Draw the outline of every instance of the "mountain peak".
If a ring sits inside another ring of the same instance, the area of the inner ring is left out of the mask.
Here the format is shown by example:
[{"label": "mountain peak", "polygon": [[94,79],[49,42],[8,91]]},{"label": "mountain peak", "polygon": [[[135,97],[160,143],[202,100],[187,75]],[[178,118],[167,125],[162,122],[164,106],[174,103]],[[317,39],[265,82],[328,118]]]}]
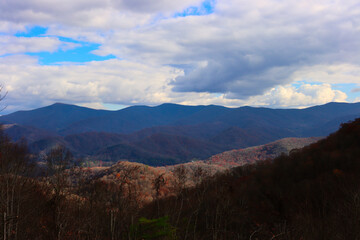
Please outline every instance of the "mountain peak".
[{"label": "mountain peak", "polygon": [[46,108],[53,108],[64,107],[79,108],[87,108],[85,107],[84,107],[76,105],[64,103],[58,102],[55,103],[51,105],[43,107]]}]

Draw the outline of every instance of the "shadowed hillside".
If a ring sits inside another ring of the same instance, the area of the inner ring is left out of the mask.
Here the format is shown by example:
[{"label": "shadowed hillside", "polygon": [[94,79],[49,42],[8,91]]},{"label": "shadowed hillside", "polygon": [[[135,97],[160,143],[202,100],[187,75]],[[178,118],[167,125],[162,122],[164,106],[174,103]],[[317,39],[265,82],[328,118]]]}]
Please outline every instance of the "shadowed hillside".
[{"label": "shadowed hillside", "polygon": [[[360,155],[360,118],[353,122],[343,124],[340,130],[324,139],[298,150],[291,151],[289,155],[283,154],[272,160],[261,161],[228,170],[206,162],[190,163],[170,167],[154,168],[138,163],[120,162],[110,167],[85,168],[80,166],[65,148],[56,147],[43,157],[41,168],[37,168],[29,158],[24,143],[13,143],[0,132],[0,192],[4,198],[0,198],[0,211],[7,217],[8,221],[0,222],[0,235],[12,240],[15,235],[20,239],[151,239],[188,239],[196,240],[215,239],[223,240],[230,239],[246,240],[251,239],[313,240],[322,239],[357,239],[360,235],[359,213]],[[246,150],[255,154],[277,154],[294,146],[293,139],[287,139],[274,143]]]},{"label": "shadowed hillside", "polygon": [[75,122],[90,118],[103,116],[109,114],[109,111],[100,110],[96,110],[78,106],[58,103],[45,107],[33,110],[25,111],[20,111],[7,115],[0,117],[0,122],[5,123],[15,123],[26,126],[32,126],[37,128],[44,129],[49,131],[56,132],[60,131],[66,126]]},{"label": "shadowed hillside", "polygon": [[96,110],[64,104],[55,104],[50,106],[29,111],[21,111],[0,117],[0,122],[5,123],[16,123],[27,126],[31,126],[52,131],[65,135],[83,132],[94,132],[131,133],[142,129],[160,126],[187,126],[198,125],[198,129],[204,124],[213,124],[218,123],[221,131],[225,129],[224,127],[238,127],[242,129],[255,129],[260,127],[266,129],[271,127],[288,131],[300,136],[307,134],[312,130],[315,136],[325,130],[317,128],[326,123],[336,128],[343,121],[360,114],[360,103],[329,103],[324,105],[303,109],[276,109],[247,107],[233,108],[227,108],[213,105],[207,106],[185,106],[173,104],[163,104],[155,107],[139,106],[130,107],[117,111]]},{"label": "shadowed hillside", "polygon": [[288,137],[304,137],[325,136],[336,130],[341,122],[351,120],[360,115],[360,103],[331,103],[304,109],[277,109],[246,107],[232,108],[211,105],[207,106],[185,106],[173,104],[163,104],[155,107],[139,106],[130,107],[117,111],[96,110],[64,104],[56,104],[46,107],[29,111],[22,111],[0,117],[0,122],[9,123],[5,131],[14,141],[24,138],[28,141],[30,150],[34,154],[41,152],[48,152],[53,145],[62,145],[71,150],[76,157],[113,162],[126,159],[156,166],[181,163],[196,159],[206,159],[215,154],[230,150],[260,145]]},{"label": "shadowed hillside", "polygon": [[[196,187],[180,191],[178,196],[160,200],[148,206],[142,213],[149,218],[156,216],[170,216],[170,223],[177,227],[177,236],[182,239],[191,232],[189,239],[310,239],[358,239],[360,235],[359,213],[360,155],[360,118],[353,122],[343,124],[340,130],[326,138],[301,149],[290,152],[290,155],[282,155],[271,161],[261,161],[256,164],[242,166],[204,181]],[[187,219],[183,223],[177,219]]]}]

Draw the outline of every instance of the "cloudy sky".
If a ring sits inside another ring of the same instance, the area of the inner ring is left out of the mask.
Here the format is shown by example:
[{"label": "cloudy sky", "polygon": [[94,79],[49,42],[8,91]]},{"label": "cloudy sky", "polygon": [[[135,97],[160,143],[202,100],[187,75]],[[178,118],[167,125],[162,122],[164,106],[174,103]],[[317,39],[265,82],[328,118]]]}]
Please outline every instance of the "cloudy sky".
[{"label": "cloudy sky", "polygon": [[296,108],[321,104],[333,101],[360,102],[360,4],[358,0],[211,0],[50,0],[0,0],[0,82],[4,88],[1,94],[8,93],[2,104],[7,106],[5,113],[21,109],[30,109],[61,102],[97,108],[116,109],[131,105],[156,105],[166,102],[194,105],[203,104],[214,104],[235,107],[246,105],[278,108],[289,107]]}]

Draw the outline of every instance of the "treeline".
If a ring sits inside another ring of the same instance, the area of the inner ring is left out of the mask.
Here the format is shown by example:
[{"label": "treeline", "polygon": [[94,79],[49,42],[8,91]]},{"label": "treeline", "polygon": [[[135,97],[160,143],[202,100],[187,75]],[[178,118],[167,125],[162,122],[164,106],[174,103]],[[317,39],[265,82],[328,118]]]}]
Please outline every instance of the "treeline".
[{"label": "treeline", "polygon": [[[27,152],[27,146],[25,142],[14,143],[0,131],[0,239],[8,240],[15,239],[100,239],[145,239],[169,237],[175,237],[176,231],[170,224],[167,217],[156,219],[147,219],[139,215],[145,201],[142,187],[137,180],[140,171],[138,165],[117,164],[115,178],[95,174],[86,168],[81,167],[80,160],[74,158],[68,150],[60,146],[53,148],[49,153],[33,156]],[[154,199],[158,199],[164,195],[164,186],[167,180],[162,173],[153,180]],[[172,183],[174,191],[179,188],[178,185],[183,183],[176,179]],[[177,175],[182,178],[185,173],[184,167],[174,172],[182,172]],[[149,233],[148,228],[152,231],[156,229],[154,233]]]},{"label": "treeline", "polygon": [[[144,205],[144,201],[141,197],[141,187],[134,184],[133,178],[137,177],[137,167],[125,166],[117,177],[117,181],[105,181],[100,178],[87,178],[86,169],[81,168],[66,149],[58,147],[40,158],[43,164],[36,164],[27,152],[25,143],[13,143],[1,133],[0,152],[0,239],[127,239],[131,240],[144,239],[270,239],[360,239],[360,118],[352,122],[341,125],[340,130],[327,138],[300,150],[294,150],[288,156],[283,155],[275,159],[241,167],[212,177],[203,168],[197,168],[190,175],[185,168],[180,166],[175,169],[172,185],[172,193],[167,198],[160,194],[167,180],[161,174],[153,180],[154,195],[151,203]],[[195,186],[189,188],[187,183],[191,180]]]},{"label": "treeline", "polygon": [[118,239],[130,239],[130,225],[138,219],[137,214],[140,205],[133,187],[126,184],[132,173],[135,169],[124,169],[121,183],[117,185],[100,181],[88,181],[85,177],[86,172],[78,167],[70,152],[62,147],[56,147],[49,153],[40,157],[43,164],[37,165],[29,154],[25,143],[13,143],[1,132],[0,137],[0,225],[0,239],[8,240],[15,239]]},{"label": "treeline", "polygon": [[236,168],[229,172],[205,180],[192,189],[186,189],[175,197],[160,200],[144,208],[141,214],[149,218],[156,216],[169,216],[170,222],[176,229],[177,239],[298,239],[360,239],[360,118],[355,121],[342,125],[340,130],[325,139],[300,150],[294,150],[288,155],[283,155],[273,160],[260,162],[256,164]]}]

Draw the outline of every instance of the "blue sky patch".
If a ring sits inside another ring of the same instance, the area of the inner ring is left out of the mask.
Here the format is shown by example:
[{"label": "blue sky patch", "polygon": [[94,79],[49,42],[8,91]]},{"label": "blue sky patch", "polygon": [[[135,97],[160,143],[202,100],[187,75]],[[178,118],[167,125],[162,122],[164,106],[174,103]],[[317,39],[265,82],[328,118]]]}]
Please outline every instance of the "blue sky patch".
[{"label": "blue sky patch", "polygon": [[347,100],[351,102],[355,100],[358,97],[360,97],[360,92],[356,91],[357,90],[353,91],[354,89],[358,89],[360,87],[357,84],[353,83],[345,83],[341,84],[332,84],[333,88],[334,89],[339,90],[346,93],[348,97]]},{"label": "blue sky patch", "polygon": [[34,27],[29,28],[28,27],[26,32],[19,32],[14,35],[17,37],[38,37],[43,35],[46,34],[46,33],[48,29],[47,27],[38,26],[34,26]]},{"label": "blue sky patch", "polygon": [[97,50],[100,46],[100,44],[80,41],[65,37],[49,35],[46,35],[48,28],[40,26],[35,26],[27,28],[27,32],[18,32],[13,36],[20,37],[29,37],[27,38],[36,37],[54,37],[58,39],[65,44],[68,43],[74,43],[78,45],[74,48],[68,49],[65,50],[61,48],[54,52],[45,52],[47,51],[33,53],[27,52],[24,54],[31,56],[36,56],[39,60],[39,64],[44,65],[51,65],[65,63],[63,62],[81,63],[93,61],[102,61],[117,58],[113,55],[101,56],[93,54],[92,51]]},{"label": "blue sky patch", "polygon": [[102,61],[117,58],[113,55],[101,56],[90,53],[97,49],[101,44],[88,43],[84,43],[79,47],[64,51],[59,49],[57,52],[49,53],[51,52],[28,53],[26,54],[32,56],[38,56],[40,65],[51,65],[65,62],[69,62],[82,63],[92,61]]},{"label": "blue sky patch", "polygon": [[302,81],[298,81],[291,84],[293,86],[298,89],[299,88],[304,85],[307,84],[312,85],[310,86],[317,85],[321,85],[324,83],[320,82],[315,82],[311,80],[313,79],[305,79]]},{"label": "blue sky patch", "polygon": [[[343,92],[346,93],[347,97],[347,101],[353,102],[357,97],[360,97],[360,92],[356,91],[352,91],[360,87],[356,84],[354,83],[339,83],[337,84],[331,84],[331,88],[334,90],[338,90]],[[293,86],[298,89],[299,88],[303,85],[305,84],[314,85],[321,85],[325,83],[323,82],[309,82],[312,80],[310,79],[307,81],[299,81],[292,84],[292,86]]]},{"label": "blue sky patch", "polygon": [[178,17],[195,16],[208,15],[214,12],[215,2],[215,0],[206,0],[200,5],[202,6],[192,6],[186,9],[182,12],[175,13],[174,16],[174,17]]},{"label": "blue sky patch", "polygon": [[125,105],[117,104],[108,103],[104,103],[103,106],[108,110],[115,111],[123,109],[129,106]]}]

